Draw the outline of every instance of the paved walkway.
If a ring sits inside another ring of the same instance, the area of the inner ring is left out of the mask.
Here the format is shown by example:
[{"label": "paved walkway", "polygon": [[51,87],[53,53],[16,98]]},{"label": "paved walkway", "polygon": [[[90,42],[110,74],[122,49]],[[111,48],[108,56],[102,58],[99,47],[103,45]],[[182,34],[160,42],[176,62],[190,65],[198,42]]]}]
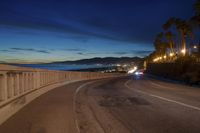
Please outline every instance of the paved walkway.
[{"label": "paved walkway", "polygon": [[73,98],[76,88],[78,87],[86,81],[81,81],[83,82],[74,83],[57,88],[41,96],[26,106],[7,121],[0,126],[0,133],[77,133],[77,128],[75,122],[73,108]]}]

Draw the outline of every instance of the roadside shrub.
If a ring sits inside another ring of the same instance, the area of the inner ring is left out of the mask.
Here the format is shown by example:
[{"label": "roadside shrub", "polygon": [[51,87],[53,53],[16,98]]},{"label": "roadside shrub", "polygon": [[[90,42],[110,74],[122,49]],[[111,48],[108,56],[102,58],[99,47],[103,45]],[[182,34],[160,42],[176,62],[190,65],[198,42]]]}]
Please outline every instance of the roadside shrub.
[{"label": "roadside shrub", "polygon": [[188,84],[192,85],[193,84],[200,84],[200,63],[196,63],[194,59],[191,57],[182,57],[184,58],[179,58],[176,62],[172,63],[151,63],[147,65],[147,73],[148,73],[159,76],[175,80],[183,81]]}]

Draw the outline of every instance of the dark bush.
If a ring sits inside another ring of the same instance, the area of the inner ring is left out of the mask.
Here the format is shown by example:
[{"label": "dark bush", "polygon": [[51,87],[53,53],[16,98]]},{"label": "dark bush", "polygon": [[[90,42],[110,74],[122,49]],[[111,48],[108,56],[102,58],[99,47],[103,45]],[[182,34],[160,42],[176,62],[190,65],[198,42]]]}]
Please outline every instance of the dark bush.
[{"label": "dark bush", "polygon": [[176,62],[172,63],[149,63],[147,66],[147,73],[153,74],[154,75],[161,76],[167,78],[169,78],[175,80],[183,81],[188,84],[200,84],[200,63],[196,63],[193,58],[189,57],[181,57],[183,58],[179,58]]}]

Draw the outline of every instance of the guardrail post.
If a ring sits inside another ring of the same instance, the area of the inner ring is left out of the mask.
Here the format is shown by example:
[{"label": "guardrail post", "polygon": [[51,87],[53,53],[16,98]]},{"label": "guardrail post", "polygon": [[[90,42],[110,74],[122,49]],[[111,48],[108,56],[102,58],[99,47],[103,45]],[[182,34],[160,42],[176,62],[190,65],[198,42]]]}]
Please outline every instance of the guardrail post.
[{"label": "guardrail post", "polygon": [[5,73],[1,74],[0,75],[0,101],[4,101],[7,100],[8,96],[7,95],[7,74]]},{"label": "guardrail post", "polygon": [[69,81],[71,81],[71,72],[69,72],[68,77],[69,75],[68,79],[69,77]]},{"label": "guardrail post", "polygon": [[19,94],[22,94],[23,92],[24,86],[24,82],[23,73],[21,73],[23,72],[19,73]]},{"label": "guardrail post", "polygon": [[7,91],[8,95],[7,94],[8,98],[12,98],[14,95],[14,78],[12,73],[10,72],[8,73],[7,74],[7,89],[8,87]]},{"label": "guardrail post", "polygon": [[20,74],[16,73],[14,75],[14,96],[17,96],[19,93],[19,75]]},{"label": "guardrail post", "polygon": [[36,82],[36,88],[39,88],[40,86],[40,73],[37,71],[35,76],[36,80],[35,78]]}]

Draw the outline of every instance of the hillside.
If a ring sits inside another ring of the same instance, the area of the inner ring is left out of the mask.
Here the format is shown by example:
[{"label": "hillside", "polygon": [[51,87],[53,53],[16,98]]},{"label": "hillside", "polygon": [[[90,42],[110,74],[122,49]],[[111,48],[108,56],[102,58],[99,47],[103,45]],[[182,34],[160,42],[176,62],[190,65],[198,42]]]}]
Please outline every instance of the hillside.
[{"label": "hillside", "polygon": [[72,64],[101,64],[105,65],[112,64],[122,64],[134,62],[141,62],[145,59],[137,57],[119,57],[121,58],[113,57],[108,57],[102,58],[96,57],[98,58],[84,59],[73,61],[69,61],[57,62],[52,62],[55,63]]}]

